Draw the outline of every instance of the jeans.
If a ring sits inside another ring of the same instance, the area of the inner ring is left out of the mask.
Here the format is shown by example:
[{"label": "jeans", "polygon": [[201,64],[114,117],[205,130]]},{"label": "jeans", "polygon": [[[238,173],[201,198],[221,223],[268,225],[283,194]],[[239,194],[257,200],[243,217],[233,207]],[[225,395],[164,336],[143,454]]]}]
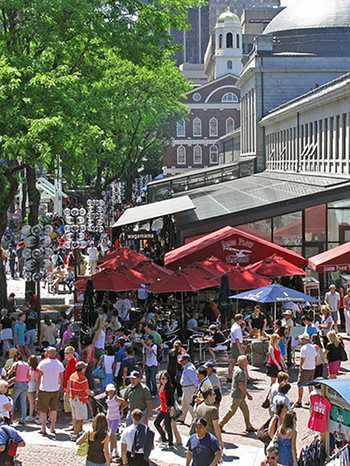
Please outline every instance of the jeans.
[{"label": "jeans", "polygon": [[161,425],[161,424],[164,419],[165,429],[166,431],[168,436],[168,440],[169,444],[173,444],[173,438],[171,424],[171,419],[169,413],[160,411],[157,416],[154,422],[154,425],[159,433],[161,437],[162,442],[166,442],[167,441],[165,433]]},{"label": "jeans", "polygon": [[157,366],[147,366],[146,364],[145,368],[146,384],[150,391],[152,396],[156,396],[157,394],[156,376],[157,374]]},{"label": "jeans", "polygon": [[13,408],[12,412],[14,413],[16,402],[18,398],[20,399],[21,411],[21,422],[25,422],[26,417],[27,413],[27,401],[28,383],[26,382],[17,382],[14,384],[14,388],[11,396],[13,400]]},{"label": "jeans", "polygon": [[105,463],[97,463],[87,460],[86,461],[85,466],[105,466],[107,465],[106,461]]}]

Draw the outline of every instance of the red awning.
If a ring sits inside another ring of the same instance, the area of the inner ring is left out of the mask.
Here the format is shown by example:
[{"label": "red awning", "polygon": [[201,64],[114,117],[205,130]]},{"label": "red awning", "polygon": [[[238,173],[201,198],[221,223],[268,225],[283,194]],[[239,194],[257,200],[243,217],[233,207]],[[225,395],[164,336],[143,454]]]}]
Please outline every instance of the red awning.
[{"label": "red awning", "polygon": [[300,267],[307,265],[307,260],[293,251],[265,240],[241,231],[232,227],[228,226],[209,234],[169,252],[165,256],[165,266],[172,268],[188,265],[193,262],[202,260],[209,256],[213,255],[225,262],[234,266],[238,265],[245,266],[256,262],[272,255],[277,254],[292,263]]},{"label": "red awning", "polygon": [[119,292],[123,291],[136,290],[140,287],[144,280],[140,273],[130,270],[122,270],[124,271],[115,272],[103,271],[91,276],[92,277],[86,277],[74,283],[74,286],[79,290],[83,290],[86,288],[87,282],[90,278],[92,280],[94,289],[97,291],[110,291]]},{"label": "red awning", "polygon": [[273,277],[285,276],[298,275],[306,275],[306,272],[283,258],[277,255],[273,255],[269,257],[250,266],[248,266],[248,270],[259,274],[264,276]]},{"label": "red awning", "polygon": [[346,243],[324,252],[314,256],[309,259],[309,265],[314,271],[319,272],[337,272],[350,271],[350,242]]}]

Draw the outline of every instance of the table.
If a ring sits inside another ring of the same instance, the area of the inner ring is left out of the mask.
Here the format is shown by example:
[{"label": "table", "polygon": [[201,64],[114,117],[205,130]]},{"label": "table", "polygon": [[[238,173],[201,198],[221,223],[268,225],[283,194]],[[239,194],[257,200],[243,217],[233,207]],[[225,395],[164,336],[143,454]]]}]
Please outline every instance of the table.
[{"label": "table", "polygon": [[201,362],[203,358],[203,353],[205,353],[205,350],[208,345],[209,347],[209,343],[211,343],[207,340],[203,340],[202,337],[195,337],[197,338],[193,338],[193,340],[194,344],[198,345],[199,349],[199,358]]}]

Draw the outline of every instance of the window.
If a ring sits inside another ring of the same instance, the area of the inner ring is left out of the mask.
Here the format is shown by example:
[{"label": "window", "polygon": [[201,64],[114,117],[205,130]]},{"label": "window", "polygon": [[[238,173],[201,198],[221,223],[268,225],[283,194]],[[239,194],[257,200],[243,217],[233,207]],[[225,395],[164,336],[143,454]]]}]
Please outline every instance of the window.
[{"label": "window", "polygon": [[221,33],[219,36],[219,50],[220,48],[221,50],[222,46],[223,37]]},{"label": "window", "polygon": [[177,137],[185,137],[185,122],[183,119],[179,121],[177,123]]},{"label": "window", "polygon": [[186,164],[186,150],[184,146],[179,146],[177,149],[177,163],[178,165],[182,165]]},{"label": "window", "polygon": [[221,100],[223,102],[238,102],[238,98],[237,97],[234,93],[230,92],[225,94],[224,95]]},{"label": "window", "polygon": [[202,148],[198,145],[194,147],[193,152],[193,164],[202,164]]},{"label": "window", "polygon": [[201,121],[197,116],[193,121],[193,135],[194,137],[198,137],[202,135],[202,125]]},{"label": "window", "polygon": [[233,48],[233,37],[232,33],[227,33],[226,38],[226,48]]},{"label": "window", "polygon": [[233,118],[229,117],[226,121],[226,134],[231,133],[235,128],[235,122]]},{"label": "window", "polygon": [[209,136],[218,136],[218,120],[214,117],[210,119],[209,126]]},{"label": "window", "polygon": [[228,70],[232,70],[233,69],[233,65],[231,60],[228,60],[227,63],[227,68]]},{"label": "window", "polygon": [[210,164],[218,164],[218,147],[214,145],[210,147]]},{"label": "window", "polygon": [[239,49],[240,47],[240,36],[238,33],[236,36],[236,48]]}]

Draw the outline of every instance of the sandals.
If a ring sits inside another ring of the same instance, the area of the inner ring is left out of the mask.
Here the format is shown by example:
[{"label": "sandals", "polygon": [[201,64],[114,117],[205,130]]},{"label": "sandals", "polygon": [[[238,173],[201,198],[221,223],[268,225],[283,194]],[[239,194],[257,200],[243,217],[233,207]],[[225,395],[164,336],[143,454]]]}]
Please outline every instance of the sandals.
[{"label": "sandals", "polygon": [[302,403],[298,402],[296,402],[295,404],[294,402],[293,409],[296,408],[301,408],[302,407]]}]

